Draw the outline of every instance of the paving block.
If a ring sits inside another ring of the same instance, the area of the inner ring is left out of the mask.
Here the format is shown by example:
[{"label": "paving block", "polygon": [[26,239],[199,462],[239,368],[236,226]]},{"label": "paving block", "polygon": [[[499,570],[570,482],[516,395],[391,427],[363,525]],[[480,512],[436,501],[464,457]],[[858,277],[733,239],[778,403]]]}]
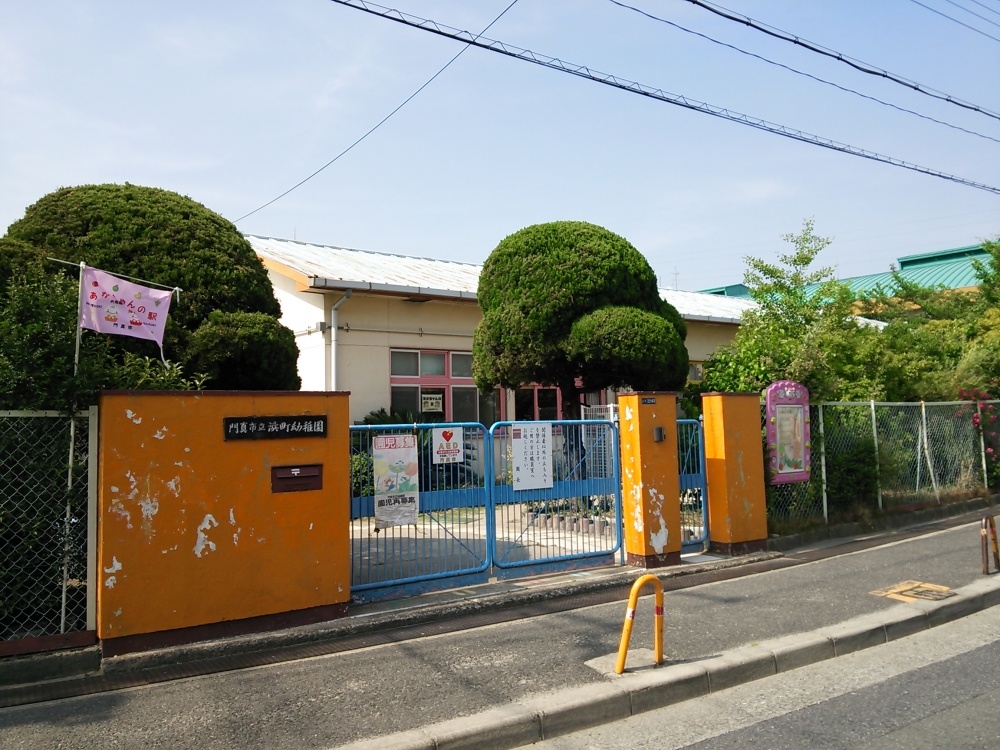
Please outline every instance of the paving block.
[{"label": "paving block", "polygon": [[764,646],[770,650],[774,657],[776,672],[784,672],[835,657],[836,652],[833,640],[821,634],[808,632],[788,636],[767,642]]},{"label": "paving block", "polygon": [[708,671],[710,691],[715,692],[747,682],[776,674],[775,660],[771,651],[759,646],[746,646],[702,662]]},{"label": "paving block", "polygon": [[620,684],[629,691],[632,715],[641,713],[706,695],[710,692],[709,674],[701,660],[664,666],[654,671],[649,671],[631,675]]}]

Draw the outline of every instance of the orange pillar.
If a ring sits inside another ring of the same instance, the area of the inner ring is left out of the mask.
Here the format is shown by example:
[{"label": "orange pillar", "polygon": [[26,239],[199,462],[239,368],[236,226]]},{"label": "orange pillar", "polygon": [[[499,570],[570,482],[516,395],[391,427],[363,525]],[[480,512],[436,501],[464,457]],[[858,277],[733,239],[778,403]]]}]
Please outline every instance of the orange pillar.
[{"label": "orange pillar", "polygon": [[650,568],[679,564],[681,545],[680,520],[680,496],[676,418],[677,394],[661,392],[624,393],[618,397],[621,453],[623,501],[624,537],[627,564],[635,567]]},{"label": "orange pillar", "polygon": [[218,391],[177,393],[142,391],[102,393],[100,404],[99,543],[100,584],[96,621],[105,656],[235,634],[306,624],[346,616],[350,599],[349,470],[348,393]]},{"label": "orange pillar", "polygon": [[765,550],[767,541],[767,521],[761,424],[760,394],[755,393],[707,393],[702,396],[710,542],[712,551],[733,555]]}]

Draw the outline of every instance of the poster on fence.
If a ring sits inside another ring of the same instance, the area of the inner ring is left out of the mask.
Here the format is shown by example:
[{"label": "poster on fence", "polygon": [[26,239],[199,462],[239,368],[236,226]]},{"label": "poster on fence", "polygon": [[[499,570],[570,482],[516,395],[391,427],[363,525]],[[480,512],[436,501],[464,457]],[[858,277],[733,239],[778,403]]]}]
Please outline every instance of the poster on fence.
[{"label": "poster on fence", "polygon": [[514,490],[523,490],[549,488],[553,487],[552,426],[551,422],[525,422],[512,425],[512,446],[513,486]]},{"label": "poster on fence", "polygon": [[791,381],[781,381],[771,385],[765,392],[766,435],[769,458],[771,484],[778,484],[808,481],[810,477],[811,445],[808,390],[802,384]]},{"label": "poster on fence", "polygon": [[433,454],[432,460],[434,464],[449,464],[460,463],[463,458],[464,435],[462,427],[450,427],[446,428],[432,428]]},{"label": "poster on fence", "polygon": [[373,451],[375,524],[377,530],[395,526],[416,524],[419,511],[419,467],[417,455],[417,435],[374,435],[372,446]]}]

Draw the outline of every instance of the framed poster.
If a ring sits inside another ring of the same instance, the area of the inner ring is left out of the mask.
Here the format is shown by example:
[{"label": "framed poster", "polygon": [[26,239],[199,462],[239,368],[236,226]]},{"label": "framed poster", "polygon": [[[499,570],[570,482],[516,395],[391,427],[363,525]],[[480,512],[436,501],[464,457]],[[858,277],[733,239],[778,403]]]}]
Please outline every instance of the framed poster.
[{"label": "framed poster", "polygon": [[512,446],[513,486],[514,490],[540,489],[553,487],[552,433],[552,422],[515,422],[512,427]]},{"label": "framed poster", "polygon": [[417,455],[417,436],[413,434],[375,435],[372,440],[374,483],[375,526],[378,530],[395,526],[416,524],[419,511],[419,467]]},{"label": "framed poster", "polygon": [[768,452],[771,484],[782,484],[808,481],[811,475],[811,441],[808,391],[802,384],[792,381],[780,381],[769,386],[765,393],[766,437]]}]

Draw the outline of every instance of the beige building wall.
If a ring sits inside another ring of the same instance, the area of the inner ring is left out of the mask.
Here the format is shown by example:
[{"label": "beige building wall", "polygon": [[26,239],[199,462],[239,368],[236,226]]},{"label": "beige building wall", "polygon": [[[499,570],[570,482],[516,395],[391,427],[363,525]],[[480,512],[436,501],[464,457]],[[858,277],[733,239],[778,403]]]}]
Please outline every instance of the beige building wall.
[{"label": "beige building wall", "polygon": [[[402,349],[471,352],[473,332],[481,317],[478,305],[472,300],[417,300],[395,295],[355,292],[346,299],[343,291],[315,292],[305,290],[304,285],[272,268],[270,274],[282,312],[282,322],[296,333],[296,342],[299,348],[299,373],[304,391],[350,391],[350,421],[358,422],[371,411],[390,407],[390,349]],[[688,320],[687,350],[692,363],[702,363],[721,345],[731,342],[739,326],[734,324]],[[507,398],[508,415],[512,414],[512,400]],[[317,324],[322,321],[328,326],[324,332]]]},{"label": "beige building wall", "polygon": [[473,332],[480,319],[479,307],[473,302],[411,301],[400,297],[355,294],[342,304],[337,313],[336,345],[337,349],[337,390],[351,391],[350,420],[359,421],[371,411],[390,407],[390,349],[428,350],[471,353]]}]

